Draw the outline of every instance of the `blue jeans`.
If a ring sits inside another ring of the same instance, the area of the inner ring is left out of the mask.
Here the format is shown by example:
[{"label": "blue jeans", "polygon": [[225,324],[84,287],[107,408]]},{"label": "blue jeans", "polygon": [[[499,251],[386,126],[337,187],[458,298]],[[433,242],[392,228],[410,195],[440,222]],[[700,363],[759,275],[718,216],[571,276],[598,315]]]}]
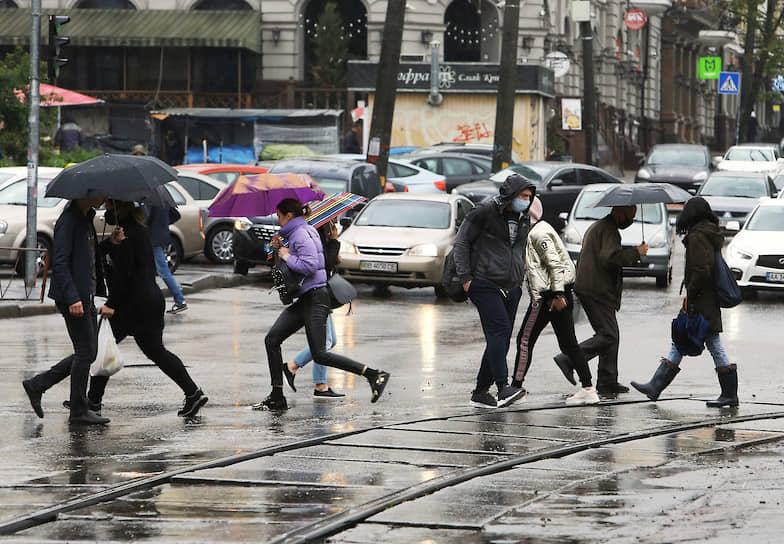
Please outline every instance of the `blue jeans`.
[{"label": "blue jeans", "polygon": [[[713,358],[716,368],[721,367],[729,367],[731,364],[725,351],[720,341],[719,333],[715,333],[707,336],[705,340],[705,345]],[[683,357],[673,342],[668,358],[673,365],[679,365]]]},{"label": "blue jeans", "polygon": [[[313,384],[327,384],[327,367],[314,362],[312,370]],[[336,337],[333,320],[331,314],[327,317],[326,346],[326,351],[332,350],[336,343]],[[297,367],[301,368],[312,361],[312,355],[309,347],[305,347],[293,359]]]},{"label": "blue jeans", "polygon": [[185,299],[181,290],[178,284],[174,278],[168,266],[163,248],[159,246],[153,246],[153,253],[155,261],[156,269],[158,275],[165,283],[173,297],[176,305],[181,305],[185,304]]}]

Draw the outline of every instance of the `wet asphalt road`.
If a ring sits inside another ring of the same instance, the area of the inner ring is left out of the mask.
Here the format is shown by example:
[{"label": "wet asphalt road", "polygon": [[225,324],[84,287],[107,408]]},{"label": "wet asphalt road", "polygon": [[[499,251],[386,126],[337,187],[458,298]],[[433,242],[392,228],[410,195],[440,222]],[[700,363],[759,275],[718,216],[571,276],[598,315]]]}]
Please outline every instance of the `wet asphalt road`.
[{"label": "wet asphalt road", "polygon": [[[406,432],[374,431],[374,448],[334,448],[271,458],[213,473],[213,478],[256,480],[254,486],[163,486],[109,506],[98,505],[61,516],[57,521],[0,539],[17,542],[67,541],[230,542],[266,541],[305,521],[372,499],[374,493],[436,477],[448,467],[489,462],[501,451],[531,450],[529,424],[553,443],[627,432],[654,421],[688,421],[718,415],[698,400],[716,396],[718,389],[709,354],[686,360],[668,395],[690,399],[534,413],[507,411],[484,414],[466,408],[483,343],[474,307],[437,301],[429,289],[392,289],[390,298],[373,297],[371,289],[363,286],[351,312],[335,311],[339,352],[393,373],[391,382],[380,403],[369,404],[370,390],[363,380],[330,369],[330,385],[349,394],[345,402],[327,403],[312,400],[308,369],[297,375],[298,393],[286,390],[291,409],[282,416],[246,408],[267,395],[269,380],[262,338],[282,307],[264,282],[188,294],[189,312],[166,318],[165,343],[185,360],[193,376],[211,398],[199,418],[186,422],[176,416],[182,393],[127,340],[121,346],[129,365],[110,382],[103,413],[113,421],[106,429],[72,430],[60,402],[68,396],[67,381],[55,387],[44,396],[45,420],[34,417],[19,382],[69,353],[70,345],[60,317],[54,314],[2,320],[3,352],[0,364],[0,411],[7,425],[0,447],[0,522],[116,484],[218,458],[315,436],[430,417],[463,414],[436,428],[420,422]],[[380,513],[368,522],[329,540],[336,542],[740,542],[778,542],[784,523],[779,518],[783,475],[780,419],[685,433],[680,439],[653,439],[630,446],[611,446],[462,484]],[[732,360],[738,363],[741,401],[740,414],[784,410],[783,384],[778,375],[783,294],[765,294],[725,312],[723,341]],[[628,279],[621,313],[620,380],[647,379],[669,346],[669,325],[681,302],[675,286],[656,290],[653,279]],[[536,345],[526,400],[514,408],[551,406],[573,391],[550,360],[557,349],[554,336],[547,330]],[[259,483],[282,475],[288,480],[317,482],[329,486],[303,502]],[[699,455],[694,452],[751,440],[772,440],[747,449]],[[306,342],[300,332],[283,345],[286,359]],[[199,276],[208,268],[200,264],[185,267],[178,277]],[[682,251],[678,248],[674,282],[682,276]],[[584,319],[577,327],[578,339],[591,332]],[[444,436],[417,435],[422,431],[448,431]],[[433,451],[412,447],[427,442]],[[620,399],[640,399],[635,392]]]}]

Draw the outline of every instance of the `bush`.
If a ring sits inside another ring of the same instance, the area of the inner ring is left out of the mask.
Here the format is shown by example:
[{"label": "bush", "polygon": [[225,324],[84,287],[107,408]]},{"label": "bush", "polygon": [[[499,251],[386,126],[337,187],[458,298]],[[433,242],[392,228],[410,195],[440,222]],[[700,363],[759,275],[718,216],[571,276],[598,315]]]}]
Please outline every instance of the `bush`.
[{"label": "bush", "polygon": [[102,154],[101,151],[82,149],[84,148],[78,148],[72,151],[64,152],[57,154],[53,148],[49,147],[41,147],[39,150],[39,166],[64,167],[71,163],[77,163],[82,162]]}]

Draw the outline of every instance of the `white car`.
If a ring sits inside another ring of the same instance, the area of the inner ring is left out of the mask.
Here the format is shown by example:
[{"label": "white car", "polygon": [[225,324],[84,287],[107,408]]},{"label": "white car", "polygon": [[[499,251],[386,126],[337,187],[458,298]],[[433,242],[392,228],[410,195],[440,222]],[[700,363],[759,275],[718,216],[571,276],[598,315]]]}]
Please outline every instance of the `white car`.
[{"label": "white car", "polygon": [[[665,205],[661,203],[639,205],[633,225],[621,231],[621,242],[624,247],[636,247],[644,240],[650,247],[648,254],[641,259],[641,263],[636,266],[623,268],[623,276],[628,277],[655,277],[657,287],[666,287],[670,284],[672,276],[671,256],[674,237],[673,222],[669,219]],[[579,257],[585,232],[597,220],[601,219],[610,213],[611,207],[592,207],[612,184],[593,184],[584,187],[575,201],[570,212],[560,214],[566,222],[562,237],[572,260],[576,263]]]},{"label": "white car", "polygon": [[774,174],[784,170],[784,158],[782,158],[776,145],[772,144],[743,144],[730,147],[718,163],[716,168],[720,170],[742,172],[763,172]]},{"label": "white car", "polygon": [[[445,177],[415,165],[408,161],[389,157],[388,162],[388,170],[387,181],[390,185],[386,191],[426,193],[445,193],[446,187]],[[330,155],[327,157],[362,161],[366,161],[366,156],[359,154],[353,154],[343,153]]]},{"label": "white car", "polygon": [[[724,250],[724,256],[728,265],[735,275],[739,286],[746,293],[752,292],[758,289],[784,289],[784,200],[763,198],[751,213],[748,219]],[[738,228],[737,224],[729,228]]]}]

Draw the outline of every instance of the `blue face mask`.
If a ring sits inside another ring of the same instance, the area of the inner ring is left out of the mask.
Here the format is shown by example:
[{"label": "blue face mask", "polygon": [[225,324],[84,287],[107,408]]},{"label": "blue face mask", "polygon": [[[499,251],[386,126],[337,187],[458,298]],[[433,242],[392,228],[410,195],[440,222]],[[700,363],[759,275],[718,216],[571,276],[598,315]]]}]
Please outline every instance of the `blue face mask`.
[{"label": "blue face mask", "polygon": [[511,204],[513,211],[517,213],[523,213],[529,208],[530,204],[530,199],[523,200],[519,198],[514,198]]}]

